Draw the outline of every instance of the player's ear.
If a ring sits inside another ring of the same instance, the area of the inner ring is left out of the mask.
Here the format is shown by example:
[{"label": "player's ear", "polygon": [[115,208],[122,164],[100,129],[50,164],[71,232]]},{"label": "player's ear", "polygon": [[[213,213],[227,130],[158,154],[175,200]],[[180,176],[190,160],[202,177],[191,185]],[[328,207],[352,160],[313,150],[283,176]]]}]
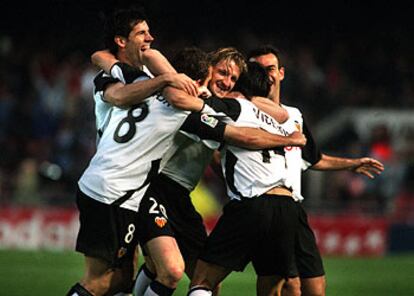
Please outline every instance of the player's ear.
[{"label": "player's ear", "polygon": [[114,38],[114,42],[121,48],[125,48],[127,40],[125,39],[127,38],[117,35]]},{"label": "player's ear", "polygon": [[284,79],[285,73],[285,69],[284,67],[280,67],[279,70],[280,81],[282,81]]}]

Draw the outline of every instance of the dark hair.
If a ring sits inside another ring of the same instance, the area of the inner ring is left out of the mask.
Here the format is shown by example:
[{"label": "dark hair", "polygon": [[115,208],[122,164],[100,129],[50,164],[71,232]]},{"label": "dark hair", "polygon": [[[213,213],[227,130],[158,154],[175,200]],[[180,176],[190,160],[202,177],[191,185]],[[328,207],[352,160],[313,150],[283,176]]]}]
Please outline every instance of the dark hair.
[{"label": "dark hair", "polygon": [[252,58],[253,58],[264,55],[271,54],[275,55],[278,61],[279,67],[279,68],[283,66],[283,64],[281,58],[281,54],[280,50],[276,48],[271,45],[264,45],[262,46],[257,48],[249,52],[248,57],[249,62]]},{"label": "dark hair", "polygon": [[114,36],[121,36],[127,38],[133,28],[136,24],[147,20],[143,7],[133,6],[128,8],[120,8],[114,11],[111,15],[107,17],[105,21],[104,32],[104,37],[105,47],[109,49],[111,53],[116,54],[119,49],[114,41]]},{"label": "dark hair", "polygon": [[271,86],[271,82],[266,70],[266,69],[256,62],[247,62],[247,71],[241,74],[234,88],[234,90],[242,93],[246,98],[251,99],[251,97],[256,96],[267,97],[270,91]]},{"label": "dark hair", "polygon": [[199,80],[204,81],[207,77],[209,73],[209,67],[210,65],[208,56],[206,52],[197,47],[186,47],[178,52],[171,61],[172,66],[175,68],[178,73],[183,73],[187,75],[194,80]]}]

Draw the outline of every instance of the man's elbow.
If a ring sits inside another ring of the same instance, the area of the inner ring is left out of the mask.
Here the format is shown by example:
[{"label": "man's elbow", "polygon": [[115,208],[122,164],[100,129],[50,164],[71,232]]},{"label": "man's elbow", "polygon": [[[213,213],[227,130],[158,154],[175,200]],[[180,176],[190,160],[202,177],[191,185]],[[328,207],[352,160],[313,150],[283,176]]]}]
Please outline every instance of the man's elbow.
[{"label": "man's elbow", "polygon": [[114,93],[110,94],[108,94],[105,96],[105,100],[115,106],[120,108],[124,108],[129,107],[128,100],[127,102],[126,98],[118,94]]}]

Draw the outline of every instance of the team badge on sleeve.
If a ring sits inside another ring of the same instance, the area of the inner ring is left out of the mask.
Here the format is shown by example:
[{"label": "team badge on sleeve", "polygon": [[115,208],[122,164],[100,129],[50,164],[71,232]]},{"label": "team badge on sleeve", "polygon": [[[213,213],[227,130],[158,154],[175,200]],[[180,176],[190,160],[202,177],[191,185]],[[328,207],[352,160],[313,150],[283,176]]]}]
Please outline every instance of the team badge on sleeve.
[{"label": "team badge on sleeve", "polygon": [[201,122],[202,122],[213,128],[218,124],[218,120],[215,118],[211,116],[209,116],[206,114],[201,114]]},{"label": "team badge on sleeve", "polygon": [[165,217],[161,217],[157,216],[155,219],[155,223],[158,227],[163,228],[167,223],[167,219]]}]

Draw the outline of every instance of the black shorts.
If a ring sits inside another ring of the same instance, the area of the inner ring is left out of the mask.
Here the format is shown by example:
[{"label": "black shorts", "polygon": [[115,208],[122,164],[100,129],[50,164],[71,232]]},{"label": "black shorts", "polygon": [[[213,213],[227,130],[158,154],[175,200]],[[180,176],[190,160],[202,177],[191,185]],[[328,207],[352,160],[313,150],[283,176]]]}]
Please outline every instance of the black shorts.
[{"label": "black shorts", "polygon": [[132,260],[137,243],[137,226],[136,222],[137,212],[116,206],[102,203],[87,196],[78,189],[77,194],[77,205],[79,212],[80,227],[76,244],[76,251],[83,253],[87,256],[100,258],[106,261],[113,267],[120,267],[125,260]]},{"label": "black shorts", "polygon": [[325,273],[320,253],[316,243],[316,240],[313,232],[309,225],[307,215],[301,203],[297,203],[297,206],[299,214],[299,224],[296,243],[295,251],[296,263],[299,274],[301,278],[310,278],[314,277],[323,276]]},{"label": "black shorts", "polygon": [[295,262],[294,257],[295,238],[298,225],[298,212],[294,201],[291,197],[272,195],[262,195],[262,196],[250,199],[244,199],[240,201],[231,201],[223,208],[223,214],[207,240],[206,245],[200,257],[204,261],[237,271],[242,271],[251,260],[257,274],[262,276],[273,275],[279,275],[283,277],[292,277],[298,275],[292,273]]},{"label": "black shorts", "polygon": [[[146,195],[155,200],[164,207],[166,213],[168,218],[168,233],[162,233],[157,229],[152,229],[152,234],[147,236],[153,238],[162,235],[170,235],[175,237],[181,252],[185,261],[191,260],[195,260],[198,256],[207,238],[207,233],[201,215],[197,212],[192,203],[189,191],[165,175],[161,174],[151,182],[151,184]],[[144,238],[139,241],[145,241]]]}]

